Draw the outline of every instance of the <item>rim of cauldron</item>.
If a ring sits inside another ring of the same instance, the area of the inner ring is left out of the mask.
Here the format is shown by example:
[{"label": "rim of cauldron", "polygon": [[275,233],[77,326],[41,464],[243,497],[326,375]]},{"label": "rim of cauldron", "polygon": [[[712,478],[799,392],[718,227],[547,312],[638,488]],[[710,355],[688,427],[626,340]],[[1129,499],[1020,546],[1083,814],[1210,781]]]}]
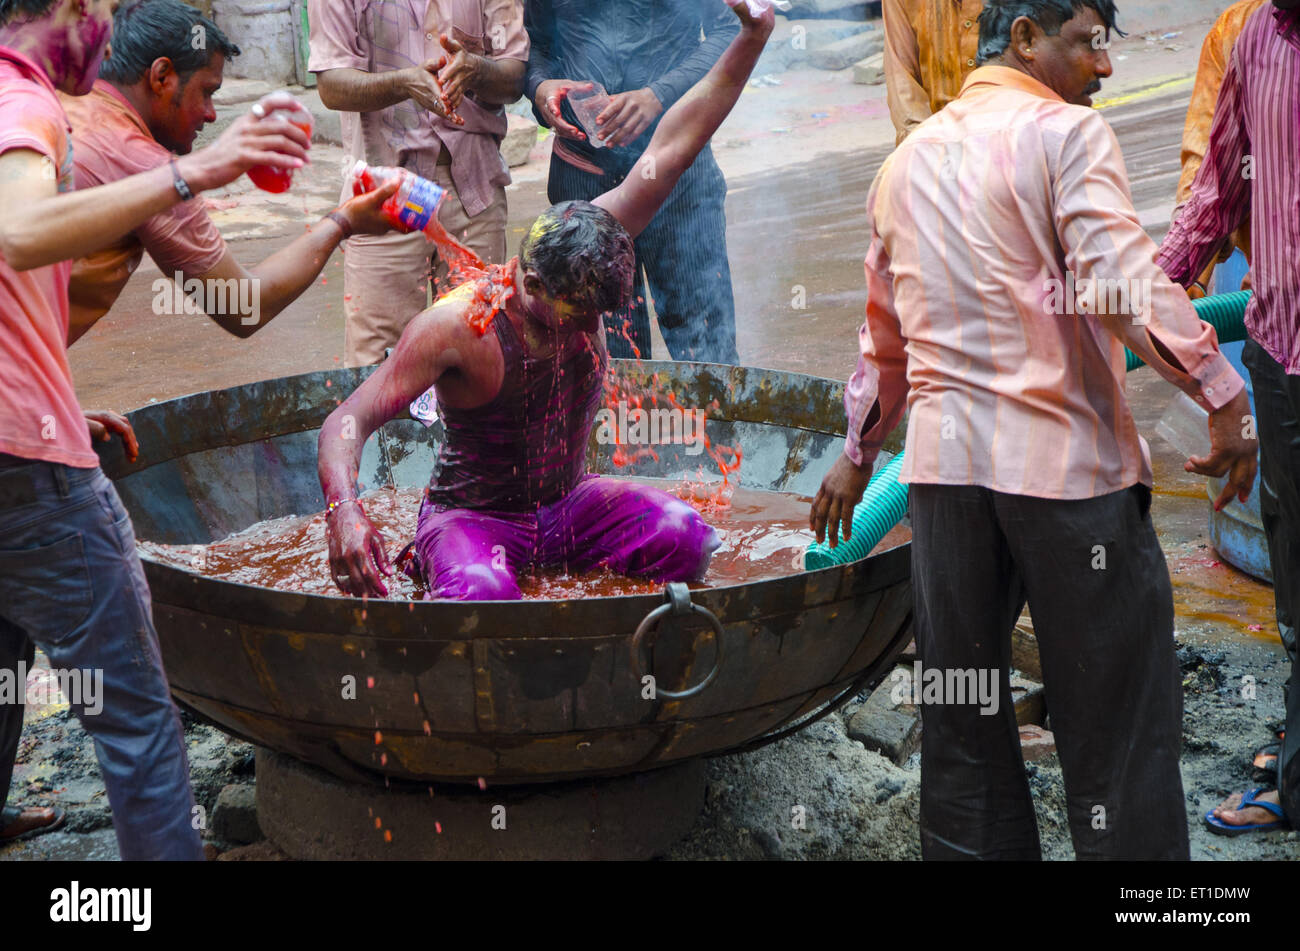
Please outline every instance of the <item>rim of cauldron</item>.
[{"label": "rim of cauldron", "polygon": [[[605,637],[614,629],[631,629],[652,609],[665,601],[662,592],[581,598],[463,601],[426,601],[375,599],[286,591],[201,575],[141,552],[154,599],[168,604],[209,610],[225,618],[266,627],[290,626],[348,635],[408,638],[417,632],[408,627],[411,616],[438,621],[424,627],[423,633],[431,638],[458,640],[478,635],[499,637],[508,621],[523,636]],[[692,600],[718,614],[724,623],[743,613],[763,614],[763,603],[797,603],[809,606],[842,597],[847,586],[859,587],[864,594],[910,578],[910,543],[851,562],[745,583],[692,589]],[[519,626],[521,615],[533,622],[531,631]]]}]

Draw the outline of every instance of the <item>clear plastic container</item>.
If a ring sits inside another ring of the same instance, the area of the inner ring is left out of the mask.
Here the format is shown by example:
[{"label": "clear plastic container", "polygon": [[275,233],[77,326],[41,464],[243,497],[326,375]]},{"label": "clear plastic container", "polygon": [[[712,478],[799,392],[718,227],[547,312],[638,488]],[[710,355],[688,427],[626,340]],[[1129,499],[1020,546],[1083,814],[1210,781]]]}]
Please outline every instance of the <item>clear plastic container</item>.
[{"label": "clear plastic container", "polygon": [[595,120],[609,104],[610,97],[599,82],[584,83],[582,88],[575,87],[567,93],[567,98],[579,123],[587,134],[589,143],[596,148],[602,148],[606,145],[597,136],[601,130]]},{"label": "clear plastic container", "polygon": [[1156,428],[1157,433],[1179,452],[1188,458],[1195,457],[1202,458],[1209,455],[1211,447],[1208,424],[1208,413],[1183,392],[1179,392],[1176,398],[1171,402]]}]

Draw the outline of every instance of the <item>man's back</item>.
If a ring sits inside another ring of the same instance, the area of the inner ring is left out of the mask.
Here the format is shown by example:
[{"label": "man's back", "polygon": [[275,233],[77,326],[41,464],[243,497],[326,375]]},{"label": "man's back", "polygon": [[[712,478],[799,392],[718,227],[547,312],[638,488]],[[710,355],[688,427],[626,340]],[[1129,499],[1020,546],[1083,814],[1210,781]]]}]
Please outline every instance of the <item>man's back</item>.
[{"label": "man's back", "polygon": [[[869,300],[866,346],[900,331],[907,344],[907,380],[911,387],[906,482],[980,485],[1000,491],[1048,498],[1087,498],[1152,480],[1149,465],[1123,393],[1123,345],[1113,332],[1141,337],[1152,312],[1190,318],[1186,296],[1151,265],[1156,247],[1138,226],[1117,141],[1099,113],[1067,102],[1021,71],[990,65],[972,75],[962,96],[918,128],[883,166],[867,202],[875,233],[867,261]],[[898,315],[895,324],[875,307],[878,302]],[[1201,332],[1185,324],[1179,336],[1198,337]]]}]

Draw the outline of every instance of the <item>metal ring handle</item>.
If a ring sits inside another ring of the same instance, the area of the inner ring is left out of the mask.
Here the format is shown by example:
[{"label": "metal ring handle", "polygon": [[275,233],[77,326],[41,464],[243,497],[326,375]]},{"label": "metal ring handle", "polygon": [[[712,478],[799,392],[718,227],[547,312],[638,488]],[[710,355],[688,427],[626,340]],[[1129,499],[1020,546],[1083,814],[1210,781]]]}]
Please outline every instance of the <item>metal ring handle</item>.
[{"label": "metal ring handle", "polygon": [[706,607],[694,603],[690,597],[690,589],[685,583],[673,582],[665,585],[665,602],[648,613],[638,626],[633,636],[630,649],[633,671],[638,682],[642,679],[643,669],[640,660],[641,643],[644,637],[657,626],[660,620],[669,614],[680,617],[694,613],[703,615],[712,627],[716,649],[714,664],[708,675],[699,683],[681,691],[671,691],[655,687],[655,695],[676,700],[688,698],[701,692],[713,682],[719,671],[724,655],[723,626],[715,614]]}]

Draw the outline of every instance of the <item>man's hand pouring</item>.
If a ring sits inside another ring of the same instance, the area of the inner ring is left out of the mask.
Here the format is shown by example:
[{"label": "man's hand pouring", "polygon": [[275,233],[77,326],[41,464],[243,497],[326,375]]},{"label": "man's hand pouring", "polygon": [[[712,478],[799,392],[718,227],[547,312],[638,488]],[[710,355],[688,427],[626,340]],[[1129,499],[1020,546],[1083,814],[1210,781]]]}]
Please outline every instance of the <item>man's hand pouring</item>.
[{"label": "man's hand pouring", "polygon": [[383,536],[369,520],[360,502],[354,499],[344,499],[331,504],[326,517],[326,527],[331,575],[335,583],[343,593],[358,597],[376,596],[385,598],[388,594],[383,578],[392,576],[392,568],[386,550]]},{"label": "man's hand pouring", "polygon": [[1248,499],[1256,478],[1258,443],[1250,411],[1249,399],[1244,388],[1234,399],[1209,415],[1210,453],[1204,457],[1190,457],[1184,465],[1185,471],[1219,478],[1227,473],[1227,482],[1214,503],[1215,511],[1221,510],[1234,496],[1242,503]]},{"label": "man's hand pouring", "polygon": [[835,549],[841,536],[846,540],[851,539],[853,514],[855,506],[860,502],[871,477],[872,465],[858,467],[848,456],[841,454],[825,477],[811,507],[810,518],[810,528],[815,532],[818,543],[822,543],[829,534],[829,546]]}]

